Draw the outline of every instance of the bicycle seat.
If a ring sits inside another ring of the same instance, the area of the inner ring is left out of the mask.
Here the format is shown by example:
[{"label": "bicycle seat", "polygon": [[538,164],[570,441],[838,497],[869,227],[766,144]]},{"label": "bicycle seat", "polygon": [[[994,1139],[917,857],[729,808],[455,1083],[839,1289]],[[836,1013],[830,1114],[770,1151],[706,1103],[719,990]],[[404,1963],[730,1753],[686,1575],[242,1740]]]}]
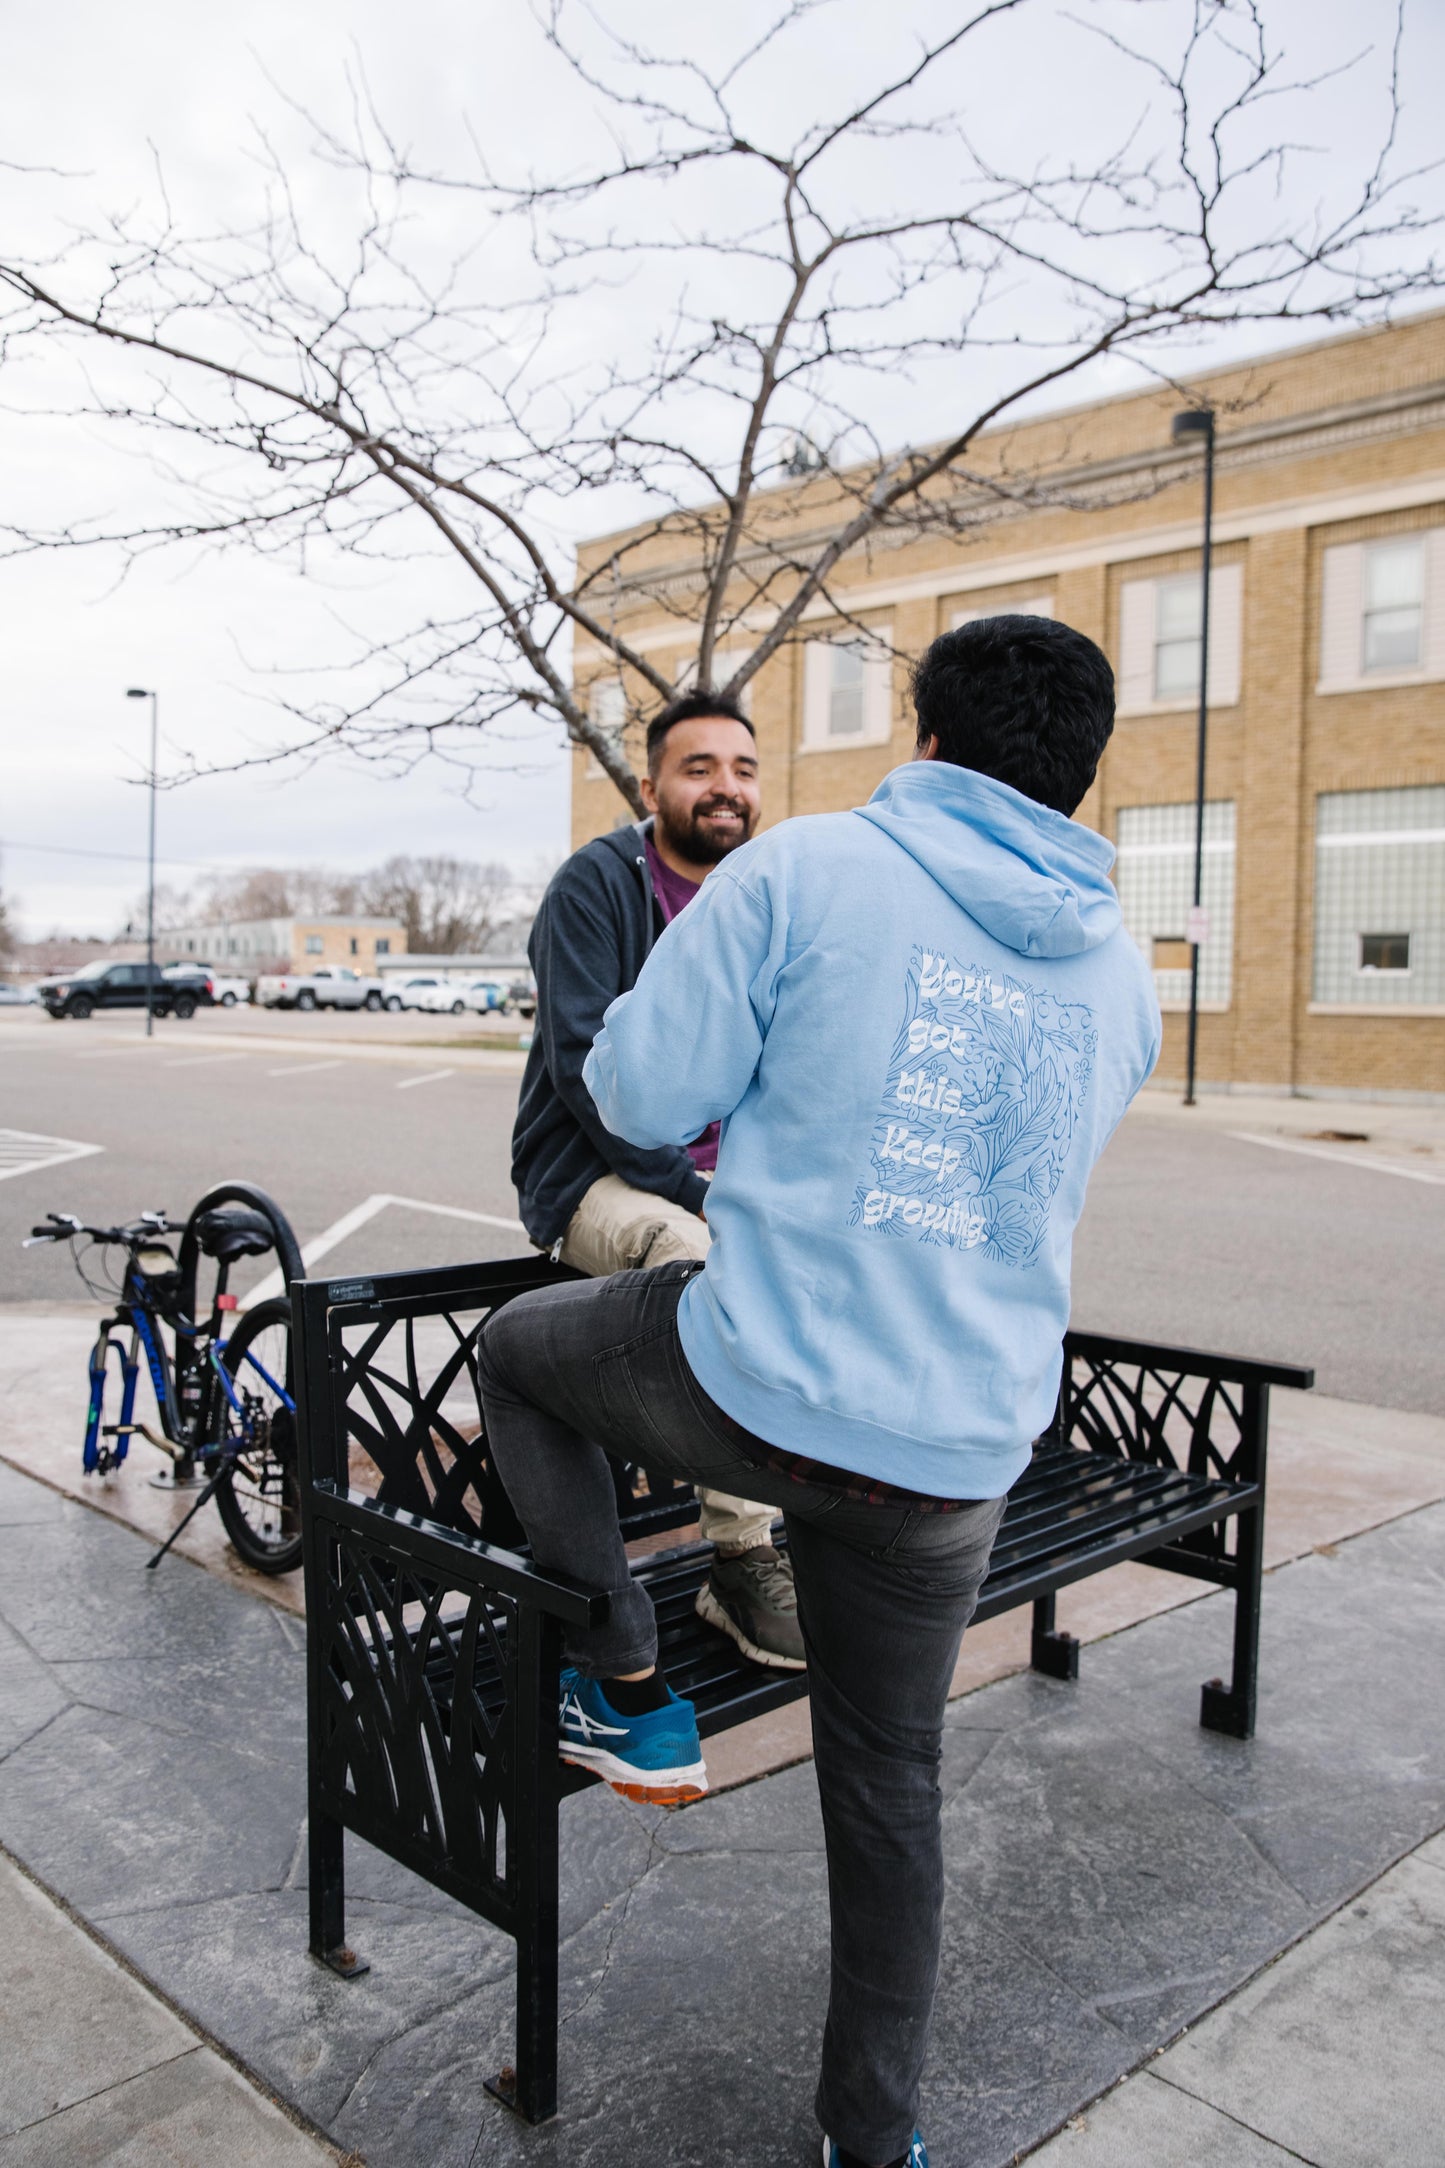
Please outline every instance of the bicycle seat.
[{"label": "bicycle seat", "polygon": [[263,1255],[275,1247],[274,1234],[270,1224],[260,1213],[241,1207],[216,1207],[201,1214],[195,1224],[196,1235],[203,1253],[228,1265],[243,1257]]}]

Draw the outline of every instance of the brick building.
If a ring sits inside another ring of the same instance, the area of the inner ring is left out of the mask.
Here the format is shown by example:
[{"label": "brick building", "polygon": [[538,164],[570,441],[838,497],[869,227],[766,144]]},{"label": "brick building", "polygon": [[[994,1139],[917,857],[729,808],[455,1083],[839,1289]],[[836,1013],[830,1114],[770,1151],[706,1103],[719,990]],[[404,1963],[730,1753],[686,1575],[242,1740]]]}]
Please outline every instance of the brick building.
[{"label": "brick building", "polygon": [[[1206,1085],[1445,1096],[1445,313],[1430,313],[1389,328],[1341,336],[1197,378],[1192,395],[1218,412],[1204,896],[1211,927],[1201,960],[1200,1078]],[[977,493],[978,523],[968,537],[888,537],[844,561],[832,585],[849,613],[895,651],[860,648],[851,628],[819,606],[751,684],[767,821],[858,804],[912,746],[906,663],[951,623],[1005,609],[1053,613],[1103,644],[1119,678],[1119,724],[1081,816],[1114,840],[1125,921],[1154,966],[1166,1023],[1160,1079],[1182,1077],[1188,954],[1183,942],[1191,883],[1200,600],[1200,453],[1170,443],[1177,396],[1152,390],[987,433],[969,456],[1002,476],[1037,475],[1072,502],[1024,509]],[[666,667],[682,667],[686,596],[700,585],[689,561],[657,537],[629,556],[612,595],[620,630]],[[618,794],[580,749],[573,766],[573,845],[617,823]],[[575,667],[598,719],[617,723],[636,692],[594,646],[579,640]],[[794,544],[821,529],[822,482],[813,477],[769,502]],[[613,554],[612,536],[583,552],[584,564]]]},{"label": "brick building", "polygon": [[406,955],[408,937],[404,923],[398,919],[345,916],[299,916],[242,921],[222,921],[175,927],[156,933],[157,952],[167,959],[194,959],[249,975],[276,970],[302,973],[323,964],[349,966],[362,975],[375,975],[380,959]]}]

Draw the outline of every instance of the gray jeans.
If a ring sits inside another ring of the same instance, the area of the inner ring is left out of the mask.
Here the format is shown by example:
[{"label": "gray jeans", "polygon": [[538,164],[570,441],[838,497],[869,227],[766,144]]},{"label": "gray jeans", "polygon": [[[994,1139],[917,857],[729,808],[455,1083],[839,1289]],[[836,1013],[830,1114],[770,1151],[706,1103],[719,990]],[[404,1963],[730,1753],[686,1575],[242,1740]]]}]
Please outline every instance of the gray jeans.
[{"label": "gray jeans", "polygon": [[568,1659],[598,1677],[640,1670],[655,1661],[658,1643],[650,1599],[629,1573],[606,1455],[608,1451],[672,1477],[766,1500],[784,1512],[807,1653],[816,1769],[827,1846],[832,1936],[831,1989],[816,2107],[825,2131],[865,2161],[887,2161],[907,2148],[914,2126],[939,1962],[943,1891],[939,1775],[942,1717],[962,1634],[976,1603],[1005,1501],[984,1501],[947,1515],[867,1502],[753,1464],[687,1365],[676,1330],[677,1300],[697,1264],[681,1263],[535,1291],[506,1304],[489,1323],[479,1355],[489,1447],[540,1564],[562,1570],[612,1598],[606,1623],[571,1636]]}]

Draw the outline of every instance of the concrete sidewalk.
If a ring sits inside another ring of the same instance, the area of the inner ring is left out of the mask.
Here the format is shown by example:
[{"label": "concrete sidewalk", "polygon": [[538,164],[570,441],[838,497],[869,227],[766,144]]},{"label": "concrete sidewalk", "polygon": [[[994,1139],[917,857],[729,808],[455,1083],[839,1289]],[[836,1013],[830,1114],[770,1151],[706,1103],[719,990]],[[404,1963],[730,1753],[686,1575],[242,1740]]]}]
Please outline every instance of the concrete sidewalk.
[{"label": "concrete sidewalk", "polygon": [[[135,1533],[8,1469],[0,1469],[0,1840],[169,2000],[306,2120],[376,2168],[816,2168],[811,2096],[826,1987],[827,1903],[820,1813],[812,1768],[801,1764],[669,1816],[593,1790],[568,1803],[562,1824],[561,2117],[526,2130],[487,2097],[481,2081],[512,2057],[514,1952],[505,1938],[359,1843],[348,1846],[349,1931],[373,1970],[343,1983],[306,1958],[304,1644],[299,1621],[186,1562],[148,1576]],[[1206,1597],[1094,1644],[1076,1686],[1023,1674],[963,1696],[948,1713],[942,1774],[949,1927],[923,2111],[936,2168],[1003,2168],[1084,2111],[1073,2145],[1106,2116],[1180,2108],[1187,2062],[1220,2003],[1246,2045],[1258,2028],[1231,2015],[1306,1961],[1307,1937],[1445,1827],[1445,1508],[1434,1506],[1280,1568],[1267,1580],[1259,1737],[1243,1744],[1198,1729],[1198,1683],[1221,1669],[1231,1631],[1228,1599]],[[1384,1943],[1369,2025],[1402,2030],[1418,1981],[1402,1930]],[[1247,2110],[1267,2133],[1278,2083],[1264,2063]],[[1320,2153],[1326,2168],[1376,2168],[1389,2154]],[[1087,2106],[1144,2065],[1142,2112],[1125,2092]],[[1424,2161],[1438,2138],[1433,2122],[1411,2137]],[[1252,2067],[1236,2045],[1219,2080]],[[1137,2168],[1163,2164],[1142,2137]]]},{"label": "concrete sidewalk", "polygon": [[1290,2162],[1321,2168],[1434,2168],[1445,2156],[1445,1837],[1436,1837],[1399,1864],[1139,2071],[1069,2122],[1058,2136],[1026,2157],[1034,2168],[1286,2168]]},{"label": "concrete sidewalk", "polygon": [[337,2153],[304,2132],[79,1927],[7,1858],[0,1860],[0,2168],[80,2168],[81,2163],[112,2163],[127,2168],[336,2168]]}]

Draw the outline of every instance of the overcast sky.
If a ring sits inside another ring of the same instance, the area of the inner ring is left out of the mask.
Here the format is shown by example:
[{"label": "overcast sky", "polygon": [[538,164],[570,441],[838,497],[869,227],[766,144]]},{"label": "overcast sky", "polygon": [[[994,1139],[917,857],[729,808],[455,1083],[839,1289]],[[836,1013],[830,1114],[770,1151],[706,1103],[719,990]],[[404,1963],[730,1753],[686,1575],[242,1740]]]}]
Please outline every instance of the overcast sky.
[{"label": "overcast sky", "polygon": [[[9,11],[0,115],[7,158],[67,170],[64,183],[0,174],[6,245],[34,251],[56,240],[63,218],[96,218],[155,189],[153,146],[192,223],[243,218],[257,186],[252,130],[257,121],[284,142],[292,124],[275,84],[321,110],[342,111],[348,53],[359,54],[385,114],[408,139],[450,156],[465,151],[467,122],[518,168],[553,163],[588,115],[541,52],[525,0],[353,0],[237,0],[222,10],[183,0],[69,0],[68,6]],[[160,689],[163,770],[277,741],[276,671],[319,669],[371,611],[428,610],[425,574],[385,567],[346,582],[302,579],[291,559],[151,557],[117,586],[114,560],[64,553],[0,563],[5,786],[0,801],[0,880],[26,932],[113,933],[144,885],[146,707],[124,697],[129,685]],[[160,878],[180,887],[208,866],[325,864],[360,869],[394,852],[447,851],[530,867],[567,845],[567,762],[556,732],[520,725],[500,735],[468,802],[443,766],[385,779],[345,763],[200,781],[160,798]],[[13,501],[105,515],[147,498],[148,477],[94,424],[0,416],[0,460]],[[1127,118],[1122,72],[1100,45],[1052,67],[1038,42],[1020,49],[1007,104],[991,89],[994,123],[1048,140],[1081,111],[1112,125]],[[872,0],[835,0],[806,26],[810,63],[777,83],[779,107],[819,104],[871,64],[871,42],[905,29],[933,30],[959,11],[930,0],[879,11]],[[1265,0],[1271,26],[1306,59],[1341,60],[1389,27],[1386,0]],[[1445,80],[1445,5],[1412,0],[1406,49],[1407,149],[1432,156]],[[1382,115],[1379,67],[1318,91],[1316,139],[1343,165],[1374,143]],[[693,0],[625,0],[611,12],[633,32],[717,36],[718,12]],[[871,421],[888,442],[923,435],[917,393],[880,385]],[[433,201],[441,250],[466,239],[466,202]],[[1280,343],[1278,329],[1222,341],[1199,362]],[[313,175],[315,215],[346,216]],[[1171,0],[1131,11],[1154,22],[1179,11]],[[758,6],[742,0],[723,14],[729,29]],[[1104,375],[1091,389],[1124,389],[1129,378]],[[20,403],[37,403],[33,371]]]}]

